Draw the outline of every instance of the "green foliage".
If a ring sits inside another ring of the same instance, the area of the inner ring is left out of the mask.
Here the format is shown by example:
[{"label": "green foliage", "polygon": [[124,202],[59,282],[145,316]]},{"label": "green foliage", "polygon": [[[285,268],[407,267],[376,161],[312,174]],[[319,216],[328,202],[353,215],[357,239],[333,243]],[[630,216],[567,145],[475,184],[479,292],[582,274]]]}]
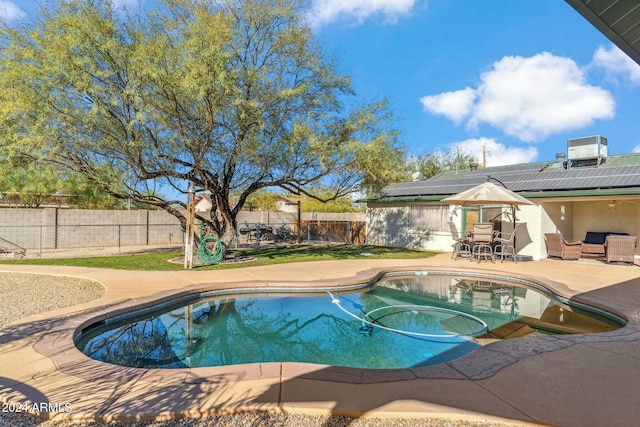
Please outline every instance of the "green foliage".
[{"label": "green foliage", "polygon": [[423,180],[434,176],[443,171],[450,170],[460,170],[469,169],[469,163],[477,163],[477,159],[473,156],[458,149],[449,153],[438,152],[432,153],[427,153],[421,157],[417,158],[413,158],[408,161],[406,165],[406,169],[409,175],[414,172],[420,172],[420,179]]},{"label": "green foliage", "polygon": [[9,162],[5,161],[0,163],[0,194],[3,198],[3,202],[12,206],[19,206],[35,208],[39,206],[61,189],[60,173],[49,167],[39,167],[32,163],[28,162]]},{"label": "green foliage", "polygon": [[301,202],[301,212],[316,212],[339,213],[357,212],[362,209],[355,205],[351,197],[349,196],[334,197],[334,195],[331,188],[318,185],[314,187],[314,193],[318,198],[310,197],[305,195],[296,197],[288,194],[288,197]]},{"label": "green foliage", "polygon": [[266,211],[273,211],[277,210],[277,205],[280,199],[275,193],[271,193],[264,189],[262,189],[252,193],[248,198],[247,196],[246,206],[249,210]]},{"label": "green foliage", "polygon": [[[160,184],[184,194],[189,183],[211,195],[214,208],[208,225],[227,243],[234,237],[237,214],[254,192],[269,187],[314,197],[312,186],[320,182],[331,187],[334,199],[356,190],[374,192],[395,180],[403,162],[403,152],[387,102],[355,103],[350,78],[337,74],[335,64],[324,56],[306,22],[304,4],[291,0],[202,1],[198,0],[157,0],[153,10],[137,9],[124,14],[114,11],[109,0],[54,0],[35,21],[16,28],[1,25],[0,88],[0,145],[12,153],[33,153],[47,161],[82,175],[102,192],[117,198],[164,208],[184,222],[183,214],[176,207],[185,205],[186,196],[166,201],[153,190]],[[236,205],[230,203],[230,194],[238,194]]]},{"label": "green foliage", "polygon": [[61,174],[63,192],[69,195],[68,203],[82,209],[121,209],[125,208],[123,201],[112,196],[104,192],[98,187],[90,182],[82,175],[71,172]]},{"label": "green foliage", "polygon": [[24,157],[20,158],[11,158],[0,161],[0,193],[5,204],[16,207],[27,207],[36,208],[45,204],[66,204],[80,208],[93,209],[121,209],[125,207],[122,201],[102,191],[80,174],[68,171],[64,171],[55,165],[41,162],[30,158]]},{"label": "green foliage", "polygon": [[361,210],[354,205],[350,197],[346,196],[334,200],[330,200],[327,202],[322,202],[315,199],[307,198],[301,202],[301,212],[316,212],[339,213],[357,212],[357,211]]}]

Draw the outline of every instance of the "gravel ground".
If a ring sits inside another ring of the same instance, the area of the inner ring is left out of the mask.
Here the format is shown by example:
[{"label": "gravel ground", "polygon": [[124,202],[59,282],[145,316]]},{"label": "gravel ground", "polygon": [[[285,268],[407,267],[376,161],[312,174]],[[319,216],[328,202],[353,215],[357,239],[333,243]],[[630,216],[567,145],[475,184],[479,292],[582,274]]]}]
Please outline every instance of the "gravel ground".
[{"label": "gravel ground", "polygon": [[21,318],[48,311],[86,302],[100,297],[105,292],[105,288],[97,282],[85,279],[68,277],[34,274],[0,272],[0,328]]},{"label": "gravel ground", "polygon": [[[273,426],[292,427],[438,427],[478,426],[491,427],[511,427],[519,424],[510,424],[425,418],[421,419],[398,419],[353,418],[340,416],[308,416],[296,414],[250,413],[208,417],[199,419],[185,419],[157,422],[117,423],[87,423],[50,421],[41,419],[22,413],[8,413],[0,411],[0,427],[93,427],[104,426],[115,427],[119,426],[136,427],[241,427]],[[105,292],[101,284],[86,279],[30,274],[0,272],[0,328],[27,316],[73,305],[99,298]]]},{"label": "gravel ground", "polygon": [[308,416],[296,414],[249,413],[232,415],[218,416],[199,419],[186,419],[157,422],[140,422],[128,424],[116,423],[109,424],[83,423],[70,422],[66,423],[60,422],[45,421],[18,414],[3,414],[0,418],[0,427],[96,427],[100,426],[109,427],[214,427],[269,427],[273,426],[284,427],[435,427],[512,427],[512,424],[504,424],[464,421],[429,419],[400,419],[354,418],[339,416]]},{"label": "gravel ground", "polygon": [[[36,259],[40,258],[44,259],[59,258],[91,257],[102,256],[108,256],[132,254],[143,253],[148,253],[154,251],[178,251],[184,248],[182,245],[139,245],[135,246],[123,246],[119,248],[116,246],[94,247],[88,247],[61,249],[43,249],[41,253],[38,249],[28,249],[23,259]],[[9,254],[4,254],[3,259],[15,259]]]}]

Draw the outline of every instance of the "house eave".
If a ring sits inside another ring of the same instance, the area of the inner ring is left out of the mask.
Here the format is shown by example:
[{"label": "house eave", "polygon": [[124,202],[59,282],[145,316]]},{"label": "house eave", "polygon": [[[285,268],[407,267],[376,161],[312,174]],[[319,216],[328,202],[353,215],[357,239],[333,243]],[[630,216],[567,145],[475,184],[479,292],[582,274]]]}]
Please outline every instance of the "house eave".
[{"label": "house eave", "polygon": [[[533,191],[519,192],[518,194],[527,199],[556,198],[607,197],[640,195],[640,187],[634,187],[632,188],[618,188],[596,189],[573,190],[563,191]],[[409,196],[398,196],[364,199],[357,201],[364,203],[377,203],[381,204],[390,203],[419,203],[438,202],[445,198],[450,196],[450,194],[445,195],[431,195]]]}]

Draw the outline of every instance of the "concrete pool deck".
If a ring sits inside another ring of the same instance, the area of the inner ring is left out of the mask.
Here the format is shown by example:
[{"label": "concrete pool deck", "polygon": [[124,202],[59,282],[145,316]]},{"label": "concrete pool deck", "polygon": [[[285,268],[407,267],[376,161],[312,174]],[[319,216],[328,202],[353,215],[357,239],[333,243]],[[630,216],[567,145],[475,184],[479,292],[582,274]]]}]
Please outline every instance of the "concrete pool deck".
[{"label": "concrete pool deck", "polygon": [[[213,271],[138,272],[86,268],[2,265],[0,270],[82,277],[99,281],[108,289],[104,296],[90,302],[25,318],[0,330],[0,400],[17,409],[35,404],[46,406],[54,419],[127,421],[252,411],[269,411],[320,415],[333,414],[373,417],[435,418],[501,422],[523,425],[592,426],[637,425],[640,414],[640,300],[640,267],[625,265],[609,265],[593,260],[570,261],[550,260],[516,263],[452,261],[448,253],[429,258],[408,260],[362,260],[326,261]],[[150,298],[171,298],[177,291],[257,286],[310,286],[348,284],[372,278],[379,272],[398,269],[470,270],[535,279],[562,295],[608,308],[629,318],[628,325],[618,330],[599,334],[532,337],[495,342],[452,362],[424,368],[382,371],[340,368],[307,364],[275,363],[175,370],[123,368],[92,361],[73,346],[73,332],[109,312],[143,304]]]}]

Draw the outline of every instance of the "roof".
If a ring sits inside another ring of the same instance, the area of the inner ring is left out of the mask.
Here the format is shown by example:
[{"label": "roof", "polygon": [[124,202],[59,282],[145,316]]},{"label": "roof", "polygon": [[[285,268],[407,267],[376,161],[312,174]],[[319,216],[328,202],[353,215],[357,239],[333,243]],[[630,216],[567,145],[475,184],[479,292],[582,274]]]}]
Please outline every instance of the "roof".
[{"label": "roof", "polygon": [[571,6],[623,51],[637,63],[640,64],[640,2],[636,1],[604,0],[565,0]]},{"label": "roof", "polygon": [[487,181],[488,176],[500,181],[509,189],[526,197],[556,197],[568,195],[582,195],[602,193],[607,195],[640,193],[640,154],[611,155],[606,162],[597,167],[593,166],[574,167],[567,169],[560,164],[553,162],[542,162],[486,168],[475,170],[446,171],[425,181],[405,182],[388,186],[384,191],[384,197],[367,200],[368,202],[435,201],[460,192]]}]

